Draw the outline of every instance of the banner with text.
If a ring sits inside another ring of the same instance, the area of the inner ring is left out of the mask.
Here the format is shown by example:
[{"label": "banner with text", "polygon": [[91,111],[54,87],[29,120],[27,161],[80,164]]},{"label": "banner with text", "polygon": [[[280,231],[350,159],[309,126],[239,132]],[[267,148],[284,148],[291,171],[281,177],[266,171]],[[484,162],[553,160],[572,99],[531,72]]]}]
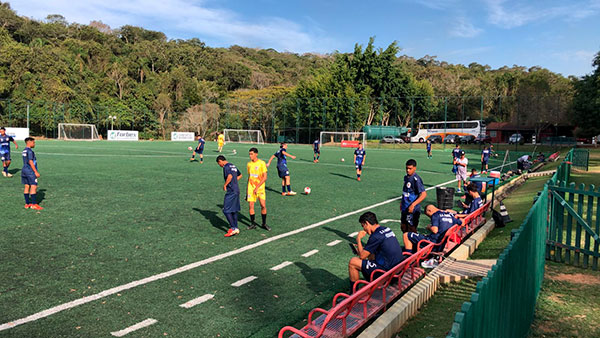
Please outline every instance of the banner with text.
[{"label": "banner with text", "polygon": [[26,128],[6,127],[6,134],[12,137],[16,140],[23,140],[28,137],[29,137],[29,130],[30,129]]},{"label": "banner with text", "polygon": [[108,140],[111,141],[138,141],[138,131],[118,130],[109,130],[107,134],[108,134]]},{"label": "banner with text", "polygon": [[171,141],[194,141],[195,137],[193,132],[171,132]]}]

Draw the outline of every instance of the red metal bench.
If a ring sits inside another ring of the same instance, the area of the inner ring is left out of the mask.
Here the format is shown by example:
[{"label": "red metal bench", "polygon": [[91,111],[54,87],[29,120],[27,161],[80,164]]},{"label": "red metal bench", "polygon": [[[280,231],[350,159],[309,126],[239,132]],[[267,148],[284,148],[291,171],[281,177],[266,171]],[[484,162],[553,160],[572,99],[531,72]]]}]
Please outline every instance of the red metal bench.
[{"label": "red metal bench", "polygon": [[560,152],[556,152],[552,154],[548,157],[548,161],[553,162],[554,162],[558,160],[560,156]]}]

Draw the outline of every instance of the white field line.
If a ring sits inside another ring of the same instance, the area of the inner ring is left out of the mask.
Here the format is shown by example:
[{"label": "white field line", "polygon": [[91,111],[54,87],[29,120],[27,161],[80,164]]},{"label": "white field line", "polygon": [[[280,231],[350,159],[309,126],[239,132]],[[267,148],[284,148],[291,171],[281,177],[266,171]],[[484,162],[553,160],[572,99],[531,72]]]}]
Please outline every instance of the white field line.
[{"label": "white field line", "polygon": [[148,326],[155,324],[157,320],[150,318],[147,319],[132,326],[131,326],[119,331],[111,332],[111,335],[118,337],[121,337],[126,335],[129,333]]},{"label": "white field line", "polygon": [[289,265],[293,264],[293,262],[287,261],[286,261],[282,263],[272,267],[270,270],[275,271],[279,270]]},{"label": "white field line", "polygon": [[187,302],[180,305],[178,306],[185,308],[190,308],[197,305],[214,298],[214,295],[212,294],[206,294],[202,296],[191,300]]},{"label": "white field line", "polygon": [[[158,274],[105,290],[99,293],[80,298],[73,301],[67,302],[22,318],[9,322],[0,325],[0,331],[2,331],[52,315],[105,297],[119,293],[132,288],[176,275],[214,262],[219,261],[244,252],[293,235],[354,215],[400,200],[403,196],[400,196],[377,203],[343,214],[300,228],[268,238],[246,246],[192,263]],[[452,183],[456,182],[456,178],[449,181],[427,188],[426,191]]]},{"label": "white field line", "polygon": [[327,246],[334,246],[342,242],[341,240],[335,240],[329,243],[327,243]]},{"label": "white field line", "polygon": [[251,276],[247,277],[231,284],[231,286],[238,287],[239,287],[254,280],[258,278],[259,277],[254,276]]},{"label": "white field line", "polygon": [[356,237],[358,234],[358,232],[354,232],[350,234],[349,233],[348,237]]},{"label": "white field line", "polygon": [[383,220],[378,223],[383,224],[391,222],[394,222],[401,223],[401,220],[387,219],[385,219]]},{"label": "white field line", "polygon": [[312,250],[301,255],[304,257],[308,257],[313,255],[319,252],[319,250],[315,250],[317,249],[313,250]]}]

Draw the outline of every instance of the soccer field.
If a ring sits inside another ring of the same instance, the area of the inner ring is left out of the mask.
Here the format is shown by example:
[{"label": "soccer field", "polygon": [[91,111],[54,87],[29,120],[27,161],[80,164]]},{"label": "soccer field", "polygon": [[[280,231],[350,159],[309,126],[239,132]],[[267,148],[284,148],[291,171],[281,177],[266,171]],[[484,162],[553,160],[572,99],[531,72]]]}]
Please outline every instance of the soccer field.
[{"label": "soccer field", "polygon": [[[348,235],[361,230],[357,217],[366,210],[374,211],[380,220],[400,220],[398,197],[401,193],[405,161],[414,157],[428,192],[426,203],[435,203],[435,186],[451,181],[451,148],[434,151],[433,159],[428,160],[424,150],[368,150],[361,182],[357,182],[353,163],[353,149],[323,147],[320,164],[312,164],[312,146],[289,145],[288,152],[299,157],[295,160],[288,159],[293,190],[301,192],[306,185],[312,188],[311,195],[281,196],[281,182],[273,164],[269,169],[267,184],[268,223],[273,230],[268,232],[261,228],[245,230],[249,223],[247,203],[242,200],[240,235],[230,238],[223,238],[228,226],[221,210],[224,195],[222,170],[216,163],[216,142],[207,142],[204,164],[189,161],[191,143],[169,142],[86,142],[38,141],[35,149],[40,173],[38,198],[43,211],[25,210],[20,177],[20,151],[13,151],[12,179],[0,177],[0,186],[3,194],[0,245],[0,337],[28,337],[107,336],[144,321],[150,325],[128,333],[126,337],[146,337],[166,334],[177,337],[272,337],[285,325],[300,326],[312,308],[328,306],[334,294],[348,288],[347,264],[352,255],[346,243],[355,240]],[[249,144],[226,144],[223,154],[243,172],[240,189],[245,192]],[[278,149],[277,145],[258,145],[260,158],[266,161]],[[471,154],[469,158],[474,167],[479,169],[479,154]],[[400,236],[400,224],[389,221],[388,225]],[[500,156],[490,161],[490,168],[502,164]],[[429,223],[426,216],[421,216],[420,229]]]}]

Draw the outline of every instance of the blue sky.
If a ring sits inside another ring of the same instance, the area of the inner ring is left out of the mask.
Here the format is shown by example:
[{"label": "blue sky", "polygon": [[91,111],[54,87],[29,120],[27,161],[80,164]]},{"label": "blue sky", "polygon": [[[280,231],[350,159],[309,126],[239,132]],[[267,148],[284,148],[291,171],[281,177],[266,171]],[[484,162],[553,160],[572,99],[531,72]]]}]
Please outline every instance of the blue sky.
[{"label": "blue sky", "polygon": [[384,0],[378,1],[284,0],[34,0],[9,0],[10,5],[20,15],[42,20],[49,14],[63,14],[68,21],[87,24],[92,20],[99,20],[115,28],[128,24],[164,32],[171,39],[196,37],[213,47],[225,47],[235,44],[250,47],[268,48],[299,53],[311,52],[324,53],[352,51],[355,43],[366,44],[370,36],[376,36],[376,46],[385,48],[393,41],[397,41],[404,54],[417,58],[427,55],[436,56],[438,60],[467,65],[472,62],[489,65],[493,68],[516,65],[528,67],[541,66],[561,74],[580,76],[591,73],[593,56],[600,50],[600,0],[539,1],[488,0],[474,1],[440,0]]}]

